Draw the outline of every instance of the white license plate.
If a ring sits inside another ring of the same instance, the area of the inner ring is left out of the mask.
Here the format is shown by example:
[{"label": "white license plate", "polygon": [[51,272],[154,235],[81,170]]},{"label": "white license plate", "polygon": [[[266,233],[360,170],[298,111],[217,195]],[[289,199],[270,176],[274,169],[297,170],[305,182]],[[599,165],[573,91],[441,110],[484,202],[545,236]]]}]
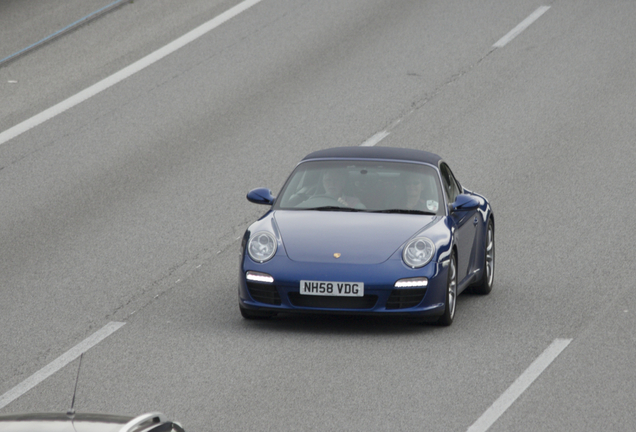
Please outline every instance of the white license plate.
[{"label": "white license plate", "polygon": [[300,280],[300,294],[305,295],[328,296],[360,297],[364,296],[364,283],[360,282],[336,282],[318,281]]}]

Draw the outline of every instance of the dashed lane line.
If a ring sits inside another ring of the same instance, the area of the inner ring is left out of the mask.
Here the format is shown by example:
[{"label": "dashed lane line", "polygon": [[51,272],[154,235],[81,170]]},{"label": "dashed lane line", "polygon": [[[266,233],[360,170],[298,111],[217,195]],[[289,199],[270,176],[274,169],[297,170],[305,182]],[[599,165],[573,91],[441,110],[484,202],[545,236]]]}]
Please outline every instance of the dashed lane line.
[{"label": "dashed lane line", "polygon": [[545,350],[513,383],[482,415],[475,423],[468,428],[467,432],[486,432],[501,416],[542,373],[570,343],[573,339],[556,339]]},{"label": "dashed lane line", "polygon": [[527,28],[547,11],[551,6],[541,6],[498,41],[493,45],[493,48],[501,48],[507,44]]},{"label": "dashed lane line", "polygon": [[110,322],[95,333],[73,347],[56,359],[7,392],[0,396],[0,410],[6,406],[70,363],[82,354],[102,341],[126,324],[123,322]]},{"label": "dashed lane line", "polygon": [[107,89],[151,65],[207,33],[263,0],[245,0],[240,3],[170,43],[110,76],[44,111],[0,133],[0,145],[18,136]]}]

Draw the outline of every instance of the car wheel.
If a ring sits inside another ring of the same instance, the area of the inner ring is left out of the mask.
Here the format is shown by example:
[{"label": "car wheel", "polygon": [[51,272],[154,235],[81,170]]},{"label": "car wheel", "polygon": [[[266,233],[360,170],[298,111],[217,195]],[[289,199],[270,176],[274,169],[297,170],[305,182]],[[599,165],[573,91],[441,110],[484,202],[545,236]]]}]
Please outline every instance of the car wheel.
[{"label": "car wheel", "polygon": [[259,311],[249,310],[239,306],[241,314],[244,319],[253,320],[262,319],[269,319],[277,315],[273,312]]},{"label": "car wheel", "polygon": [[476,294],[485,295],[490,293],[492,289],[494,280],[495,260],[495,237],[494,224],[492,220],[489,220],[486,236],[486,247],[484,261],[484,269],[481,281],[479,281],[476,285],[472,287],[472,291]]},{"label": "car wheel", "polygon": [[454,319],[456,307],[457,295],[457,275],[455,253],[451,254],[448,272],[446,295],[445,308],[443,315],[438,319],[437,324],[444,326],[450,326]]}]

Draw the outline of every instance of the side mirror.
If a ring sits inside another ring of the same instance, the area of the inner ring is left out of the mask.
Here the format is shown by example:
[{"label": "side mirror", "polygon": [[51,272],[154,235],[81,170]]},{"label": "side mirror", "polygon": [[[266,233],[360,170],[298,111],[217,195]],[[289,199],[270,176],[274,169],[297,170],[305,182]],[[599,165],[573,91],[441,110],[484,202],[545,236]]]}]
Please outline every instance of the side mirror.
[{"label": "side mirror", "polygon": [[258,188],[252,190],[247,194],[247,198],[250,202],[258,204],[271,205],[275,202],[275,198],[272,194],[271,190],[266,188]]},{"label": "side mirror", "polygon": [[458,211],[470,211],[475,210],[479,207],[481,203],[479,199],[471,195],[463,194],[459,194],[456,198],[455,202],[450,205],[450,212],[452,213]]}]

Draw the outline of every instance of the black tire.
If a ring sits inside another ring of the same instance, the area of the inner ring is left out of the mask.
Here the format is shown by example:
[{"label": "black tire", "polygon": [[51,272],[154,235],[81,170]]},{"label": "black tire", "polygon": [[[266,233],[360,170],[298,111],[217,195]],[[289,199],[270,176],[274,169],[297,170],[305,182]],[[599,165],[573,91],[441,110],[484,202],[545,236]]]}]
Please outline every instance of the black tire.
[{"label": "black tire", "polygon": [[273,312],[259,311],[249,310],[239,306],[241,314],[244,319],[253,320],[260,320],[269,319],[277,315]]},{"label": "black tire", "polygon": [[481,295],[486,295],[490,293],[493,287],[495,266],[495,233],[493,220],[490,219],[487,226],[486,241],[486,248],[484,256],[484,270],[480,281],[472,287],[472,292]]},{"label": "black tire", "polygon": [[450,258],[448,273],[444,314],[438,319],[437,324],[443,326],[450,326],[453,322],[456,310],[457,296],[457,273],[455,253],[454,250]]}]

